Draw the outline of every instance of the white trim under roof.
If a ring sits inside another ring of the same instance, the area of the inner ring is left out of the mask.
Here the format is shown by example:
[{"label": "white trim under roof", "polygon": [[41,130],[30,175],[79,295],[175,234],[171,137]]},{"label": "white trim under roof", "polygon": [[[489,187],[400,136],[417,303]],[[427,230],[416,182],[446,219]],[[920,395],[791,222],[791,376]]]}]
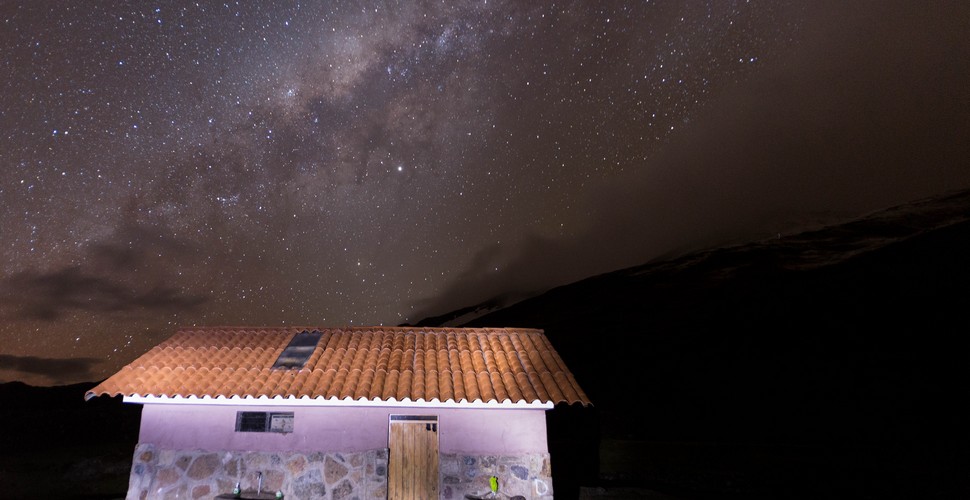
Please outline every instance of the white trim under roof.
[{"label": "white trim under roof", "polygon": [[329,407],[398,407],[421,408],[467,408],[490,409],[539,409],[548,410],[554,407],[553,402],[543,402],[538,400],[531,402],[506,400],[502,402],[484,402],[480,400],[471,401],[463,400],[459,401],[449,400],[443,402],[436,399],[429,401],[413,401],[408,398],[398,401],[394,399],[387,400],[373,399],[375,400],[344,398],[311,398],[252,396],[243,397],[235,396],[230,397],[220,396],[215,397],[207,396],[200,397],[194,396],[148,396],[131,395],[122,397],[125,403],[152,404],[224,405],[243,406],[306,406]]}]

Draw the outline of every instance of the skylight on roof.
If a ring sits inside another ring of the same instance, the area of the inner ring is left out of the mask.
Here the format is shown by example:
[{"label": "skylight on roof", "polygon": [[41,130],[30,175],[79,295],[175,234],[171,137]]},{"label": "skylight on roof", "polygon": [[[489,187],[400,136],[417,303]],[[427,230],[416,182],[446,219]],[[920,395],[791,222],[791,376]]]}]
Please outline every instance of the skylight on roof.
[{"label": "skylight on roof", "polygon": [[293,337],[287,346],[281,353],[274,364],[272,368],[277,369],[303,368],[323,334],[317,330],[311,332],[304,330]]}]

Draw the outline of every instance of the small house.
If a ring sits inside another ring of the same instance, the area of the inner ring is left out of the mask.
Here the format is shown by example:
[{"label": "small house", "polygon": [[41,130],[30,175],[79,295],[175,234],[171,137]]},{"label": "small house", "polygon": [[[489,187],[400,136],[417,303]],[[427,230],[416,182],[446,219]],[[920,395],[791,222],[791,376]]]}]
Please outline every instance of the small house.
[{"label": "small house", "polygon": [[351,327],[339,328],[299,327],[264,328],[196,327],[182,329],[86,393],[86,399],[102,395],[122,396],[125,402],[143,405],[139,437],[133,457],[128,498],[273,498],[278,491],[285,499],[398,499],[461,498],[487,495],[495,485],[504,497],[552,498],[552,471],[547,444],[545,412],[558,403],[590,405],[588,399],[541,330],[509,328]]}]

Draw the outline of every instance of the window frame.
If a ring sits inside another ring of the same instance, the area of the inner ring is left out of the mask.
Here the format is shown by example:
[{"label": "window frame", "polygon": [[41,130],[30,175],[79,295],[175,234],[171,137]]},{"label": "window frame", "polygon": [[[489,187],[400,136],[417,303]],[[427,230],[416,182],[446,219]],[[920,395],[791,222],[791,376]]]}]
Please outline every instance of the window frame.
[{"label": "window frame", "polygon": [[[236,411],[235,432],[271,433],[288,434],[294,432],[295,417],[294,412],[264,411]],[[262,419],[262,425],[256,425]]]}]

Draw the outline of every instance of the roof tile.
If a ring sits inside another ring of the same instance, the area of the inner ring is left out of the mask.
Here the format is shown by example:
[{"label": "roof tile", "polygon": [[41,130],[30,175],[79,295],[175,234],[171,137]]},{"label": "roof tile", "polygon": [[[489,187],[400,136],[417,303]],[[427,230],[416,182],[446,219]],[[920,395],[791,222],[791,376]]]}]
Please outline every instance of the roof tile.
[{"label": "roof tile", "polygon": [[455,401],[455,396],[452,377],[452,373],[448,370],[438,372],[438,400],[443,402],[445,401]]},{"label": "roof tile", "polygon": [[374,379],[368,391],[368,399],[377,400],[381,398],[383,387],[386,381],[387,371],[383,367],[374,372],[376,373]]},{"label": "roof tile", "polygon": [[495,393],[492,386],[490,378],[487,372],[483,371],[477,373],[477,383],[482,401],[492,401],[496,400]]},{"label": "roof tile", "polygon": [[353,369],[348,374],[345,382],[338,396],[340,399],[349,398],[353,398],[357,387],[360,382],[361,370],[357,369]]},{"label": "roof tile", "polygon": [[524,399],[523,393],[516,382],[514,375],[509,372],[501,372],[501,378],[506,391],[507,391],[507,396],[510,401],[519,401]]},{"label": "roof tile", "polygon": [[451,371],[451,378],[453,394],[452,400],[457,401],[467,400],[464,383],[461,371]]},{"label": "roof tile", "polygon": [[465,389],[465,399],[468,401],[481,401],[482,399],[480,390],[477,383],[477,380],[474,373],[470,371],[467,371],[462,373],[464,389]]},{"label": "roof tile", "polygon": [[370,389],[376,374],[373,369],[368,368],[361,373],[359,382],[354,391],[353,397],[355,400],[366,399],[370,399]]},{"label": "roof tile", "polygon": [[384,382],[380,399],[381,399],[386,401],[396,397],[397,386],[399,382],[400,372],[396,369],[392,369],[387,375]]},{"label": "roof tile", "polygon": [[494,394],[495,399],[500,402],[509,400],[508,393],[506,389],[500,373],[492,371],[488,373],[489,378]]}]

